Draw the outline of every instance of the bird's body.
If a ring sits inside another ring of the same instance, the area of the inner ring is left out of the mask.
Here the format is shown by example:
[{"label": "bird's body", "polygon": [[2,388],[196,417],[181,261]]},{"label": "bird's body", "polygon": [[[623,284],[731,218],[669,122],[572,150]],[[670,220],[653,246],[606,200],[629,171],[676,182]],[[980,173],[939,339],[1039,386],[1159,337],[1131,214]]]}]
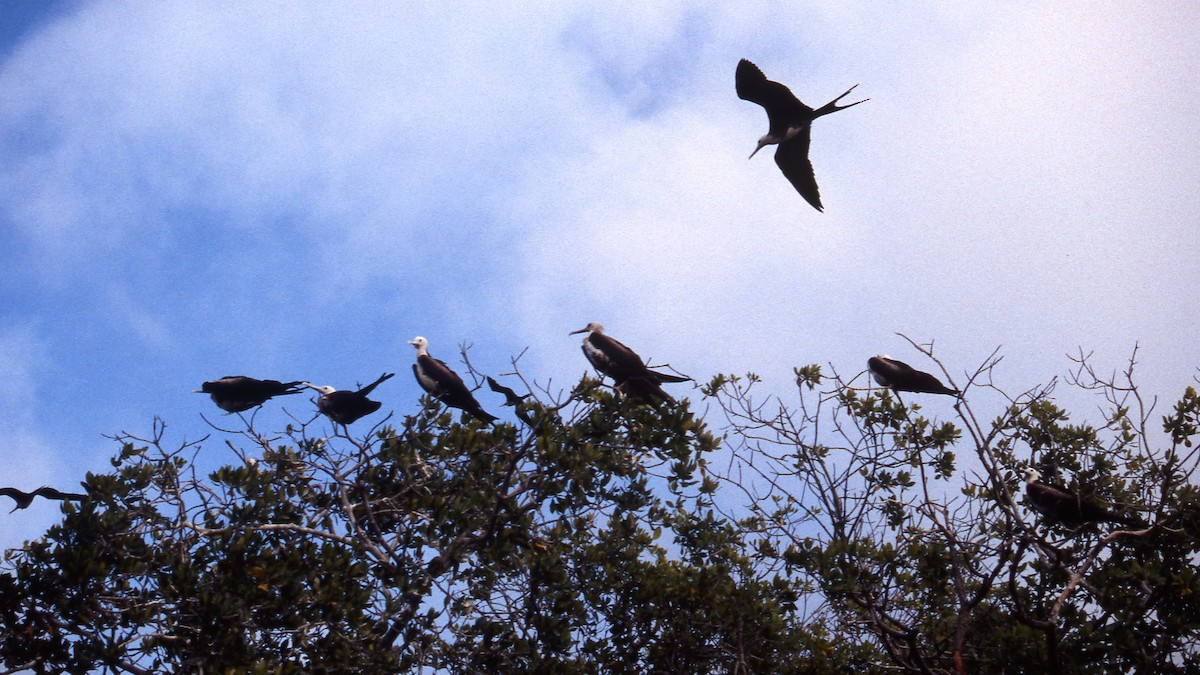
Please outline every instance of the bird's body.
[{"label": "bird's body", "polygon": [[1031,506],[1044,516],[1069,527],[1074,527],[1088,523],[1099,522],[1112,522],[1142,528],[1146,524],[1135,516],[1121,513],[1112,510],[1106,505],[1095,500],[1084,498],[1072,491],[1040,482],[1040,475],[1035,469],[1029,468],[1026,472],[1026,495]]},{"label": "bird's body", "polygon": [[868,367],[875,381],[881,386],[890,388],[896,391],[906,391],[920,393],[932,393],[959,396],[959,391],[946,386],[934,376],[928,373],[916,370],[907,364],[884,355],[869,358]]},{"label": "bird's body", "polygon": [[662,382],[687,382],[690,378],[662,373],[650,369],[634,351],[619,341],[606,335],[602,324],[591,322],[583,329],[571,332],[571,334],[588,333],[583,340],[582,350],[586,358],[597,370],[613,379],[617,390],[644,401],[654,401],[663,400],[673,403],[674,399],[661,388]]},{"label": "bird's body", "polygon": [[431,356],[428,352],[428,341],[420,335],[409,341],[417,350],[417,357],[413,367],[414,375],[420,386],[429,394],[448,406],[460,409],[486,423],[494,423],[498,418],[484,411],[470,390],[459,376],[443,362]]},{"label": "bird's body", "polygon": [[42,486],[31,492],[26,492],[10,487],[0,487],[0,496],[7,496],[12,498],[16,504],[12,511],[28,508],[35,497],[40,496],[47,499],[63,501],[68,500],[84,500],[87,495],[76,493],[65,493],[47,486]]},{"label": "bird's body", "polygon": [[195,393],[208,393],[218,407],[230,413],[242,412],[261,405],[274,396],[300,393],[302,381],[284,383],[276,380],[261,380],[244,376],[226,376],[216,380],[204,382],[200,390],[195,390]]},{"label": "bird's body", "polygon": [[856,105],[864,101],[838,106],[837,102],[849,94],[857,85],[818,109],[813,109],[802,102],[784,85],[767,79],[760,69],[748,60],[742,59],[738,64],[735,76],[736,88],[739,98],[759,104],[766,110],[769,120],[769,132],[759,139],[757,146],[751,157],[766,145],[777,144],[775,160],[781,171],[797,191],[818,211],[824,211],[811,162],[808,157],[812,122],[818,117]]},{"label": "bird's body", "polygon": [[318,409],[330,419],[336,423],[348,425],[367,415],[371,414],[379,410],[381,406],[380,402],[369,399],[368,396],[378,385],[394,376],[394,373],[385,373],[371,384],[356,391],[342,390],[337,390],[331,386],[318,386],[305,382],[304,385],[323,394],[317,400]]}]

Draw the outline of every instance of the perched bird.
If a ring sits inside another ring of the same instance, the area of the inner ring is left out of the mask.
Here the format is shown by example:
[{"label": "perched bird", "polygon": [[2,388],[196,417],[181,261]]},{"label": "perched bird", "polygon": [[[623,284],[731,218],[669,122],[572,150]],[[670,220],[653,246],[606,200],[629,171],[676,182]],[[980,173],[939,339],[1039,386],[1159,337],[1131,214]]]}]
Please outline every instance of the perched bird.
[{"label": "perched bird", "polygon": [[910,392],[944,394],[955,396],[961,395],[958,390],[947,387],[934,376],[928,373],[916,370],[907,364],[884,355],[869,358],[868,367],[875,381],[881,386],[890,388],[896,391],[906,391]]},{"label": "perched bird", "polygon": [[348,425],[367,415],[374,413],[381,407],[381,402],[371,400],[367,397],[379,384],[394,376],[394,373],[385,373],[371,384],[356,391],[337,390],[331,386],[319,386],[306,382],[301,384],[322,393],[317,402],[318,409],[330,419],[336,423]]},{"label": "perched bird", "polygon": [[303,390],[298,386],[305,383],[299,381],[285,383],[275,380],[261,380],[244,376],[227,376],[216,380],[204,382],[201,389],[193,392],[210,394],[213,401],[221,409],[231,413],[241,412],[262,405],[271,397],[298,393]]},{"label": "perched bird", "polygon": [[486,376],[486,380],[490,388],[495,392],[504,396],[506,400],[503,406],[516,406],[525,399],[530,397],[532,394],[517,395],[514,390],[499,383],[490,376]]},{"label": "perched bird", "polygon": [[785,85],[767,79],[760,69],[748,60],[742,59],[737,66],[735,79],[738,98],[759,104],[766,110],[769,120],[769,132],[760,138],[751,158],[766,145],[777,144],[775,160],[781,171],[799,193],[818,211],[824,211],[812,165],[808,157],[812,122],[818,117],[854,106],[868,99],[840,106],[836,103],[855,89],[856,85],[820,108],[814,110],[795,97]]},{"label": "perched bird", "polygon": [[1027,468],[1025,477],[1027,498],[1032,507],[1047,518],[1071,527],[1094,522],[1110,522],[1124,524],[1133,527],[1145,527],[1146,523],[1136,516],[1116,512],[1097,500],[1087,499],[1067,489],[1042,483],[1039,472],[1032,468]]},{"label": "perched bird", "polygon": [[40,496],[47,499],[63,501],[68,500],[84,500],[87,495],[76,493],[65,493],[47,486],[43,486],[31,492],[26,492],[10,487],[0,487],[0,496],[9,496],[17,503],[10,513],[20,509],[28,508],[35,497]]},{"label": "perched bird", "polygon": [[484,411],[460,377],[443,362],[431,356],[428,352],[428,342],[424,337],[418,336],[408,342],[417,349],[417,358],[412,367],[417,381],[426,392],[448,406],[460,409],[486,423],[494,423],[498,418]]},{"label": "perched bird", "polygon": [[659,386],[665,382],[685,382],[691,378],[661,373],[650,369],[637,354],[624,344],[604,334],[604,328],[600,323],[592,322],[582,329],[573,331],[569,334],[586,333],[581,347],[586,358],[597,370],[613,379],[617,390],[641,400],[651,402],[662,400],[674,403],[674,399]]}]

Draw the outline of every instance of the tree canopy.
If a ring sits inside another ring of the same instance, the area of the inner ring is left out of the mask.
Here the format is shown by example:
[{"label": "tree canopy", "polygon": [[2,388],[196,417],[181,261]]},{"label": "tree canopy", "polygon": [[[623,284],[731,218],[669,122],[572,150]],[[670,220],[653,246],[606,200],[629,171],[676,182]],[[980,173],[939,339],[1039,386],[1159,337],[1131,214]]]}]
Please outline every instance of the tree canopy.
[{"label": "tree canopy", "polygon": [[[511,374],[515,420],[490,426],[426,398],[420,411],[356,430],[313,416],[273,432],[258,429],[253,413],[229,414],[206,439],[168,448],[159,422],[145,438],[121,434],[112,472],[86,476],[84,500],[63,502],[63,521],[6,557],[0,572],[0,664],[36,672],[552,672],[556,673],[969,672],[1193,672],[1200,667],[1200,504],[1195,483],[1200,397],[1192,387],[1168,410],[1160,411],[1134,384],[1133,367],[1104,378],[1081,356],[1066,384],[1097,393],[1106,409],[1098,423],[1072,417],[1055,399],[1056,381],[1012,397],[991,384],[999,360],[994,354],[957,386],[964,398],[946,401],[947,420],[925,414],[927,396],[866,387],[826,366],[798,367],[792,393],[760,396],[757,376],[715,376],[693,400],[643,402],[586,377],[570,392],[547,392]],[[1046,482],[1131,515],[1131,523],[1062,523],[1030,509],[1021,484],[1025,468],[1035,468]],[[198,453],[228,453],[227,464],[203,476],[193,460]]]}]

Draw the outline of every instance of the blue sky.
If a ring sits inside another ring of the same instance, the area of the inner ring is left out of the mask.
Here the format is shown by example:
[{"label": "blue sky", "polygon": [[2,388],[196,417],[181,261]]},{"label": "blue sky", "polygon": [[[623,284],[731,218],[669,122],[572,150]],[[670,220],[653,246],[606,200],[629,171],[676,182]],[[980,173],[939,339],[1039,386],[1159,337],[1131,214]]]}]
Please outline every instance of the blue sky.
[{"label": "blue sky", "polygon": [[[105,471],[116,448],[103,434],[149,434],[155,415],[166,420],[168,440],[196,439],[210,431],[198,415],[219,412],[192,388],[226,374],[309,380],[342,388],[397,371],[375,396],[398,415],[414,411],[420,392],[410,373],[412,336],[424,334],[434,355],[456,365],[458,345],[468,341],[476,367],[500,375],[524,348],[523,372],[552,387],[570,387],[587,368],[571,330],[596,320],[640,353],[704,380],[718,372],[756,372],[786,398],[793,365],[828,362],[849,377],[881,352],[923,365],[895,332],[926,342],[960,375],[1003,346],[998,383],[1015,393],[1068,371],[1067,353],[1093,350],[1102,369],[1120,369],[1139,340],[1141,380],[1150,392],[1173,400],[1198,373],[1200,111],[1200,8],[1193,3],[997,3],[989,9],[934,2],[888,10],[805,3],[629,3],[598,9],[587,3],[532,3],[489,10],[473,5],[422,10],[395,3],[246,3],[100,2],[4,3],[0,8],[0,440],[0,485],[73,487],[85,471]],[[870,102],[816,122],[811,154],[827,211],[817,214],[792,190],[767,153],[745,160],[768,124],[762,111],[734,94],[733,67],[744,56],[816,107],[853,85]],[[54,520],[58,505],[42,503],[0,519],[0,546],[15,546]],[[259,417],[262,424],[285,419],[274,404]],[[484,407],[499,413],[499,399],[483,391]],[[312,404],[293,396],[288,408],[306,411]]]}]

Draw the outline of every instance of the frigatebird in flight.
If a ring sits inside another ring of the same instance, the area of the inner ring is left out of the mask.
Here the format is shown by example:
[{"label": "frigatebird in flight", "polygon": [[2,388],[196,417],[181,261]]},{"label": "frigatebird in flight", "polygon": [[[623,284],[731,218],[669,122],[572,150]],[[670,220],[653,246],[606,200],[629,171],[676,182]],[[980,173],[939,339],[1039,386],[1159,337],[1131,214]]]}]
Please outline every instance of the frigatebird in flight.
[{"label": "frigatebird in flight", "polygon": [[1138,517],[1115,511],[1097,500],[1085,498],[1067,489],[1040,482],[1040,473],[1032,468],[1027,468],[1025,477],[1027,498],[1034,509],[1051,520],[1073,527],[1094,522],[1113,522],[1137,528],[1146,527],[1146,523]]},{"label": "frigatebird in flight", "polygon": [[9,496],[17,503],[10,513],[20,509],[28,508],[35,497],[40,496],[47,499],[63,501],[68,500],[84,500],[87,495],[76,493],[65,493],[47,486],[43,486],[30,492],[25,492],[12,487],[0,487],[0,496]]},{"label": "frigatebird in flight", "polygon": [[812,123],[818,117],[854,106],[868,99],[845,105],[836,103],[853,91],[857,84],[822,107],[814,109],[801,102],[785,85],[767,79],[758,67],[746,59],[740,59],[736,71],[736,90],[739,98],[759,104],[766,110],[769,120],[769,132],[760,138],[751,158],[766,145],[777,144],[775,160],[781,171],[799,193],[817,210],[824,212],[813,168],[808,156]]},{"label": "frigatebird in flight", "polygon": [[367,415],[371,414],[379,410],[381,403],[368,398],[369,394],[381,383],[394,376],[394,373],[384,373],[374,382],[356,391],[338,390],[331,386],[319,386],[305,382],[301,384],[322,393],[317,402],[318,409],[330,419],[336,423],[348,425]]},{"label": "frigatebird in flight", "polygon": [[613,379],[617,390],[646,402],[655,402],[664,400],[674,404],[674,399],[661,388],[661,383],[690,381],[688,377],[667,374],[651,370],[635,352],[620,342],[604,334],[604,328],[600,323],[592,322],[582,329],[573,331],[569,334],[587,333],[583,340],[582,349],[587,359],[597,370]]},{"label": "frigatebird in flight", "polygon": [[276,380],[261,380],[244,376],[227,376],[216,380],[204,382],[200,390],[194,390],[194,393],[208,393],[218,407],[230,413],[241,412],[261,405],[274,396],[293,394],[303,391],[299,386],[305,383],[300,381],[284,383]]},{"label": "frigatebird in flight", "polygon": [[460,377],[443,362],[431,356],[428,352],[428,342],[425,337],[418,336],[408,342],[417,349],[417,360],[412,366],[417,382],[429,394],[448,406],[460,409],[486,423],[494,423],[498,418],[484,411],[471,392]]},{"label": "frigatebird in flight", "polygon": [[880,386],[890,388],[896,391],[943,394],[959,396],[959,391],[946,386],[932,374],[917,370],[905,363],[884,355],[869,358],[868,367],[874,379]]}]

